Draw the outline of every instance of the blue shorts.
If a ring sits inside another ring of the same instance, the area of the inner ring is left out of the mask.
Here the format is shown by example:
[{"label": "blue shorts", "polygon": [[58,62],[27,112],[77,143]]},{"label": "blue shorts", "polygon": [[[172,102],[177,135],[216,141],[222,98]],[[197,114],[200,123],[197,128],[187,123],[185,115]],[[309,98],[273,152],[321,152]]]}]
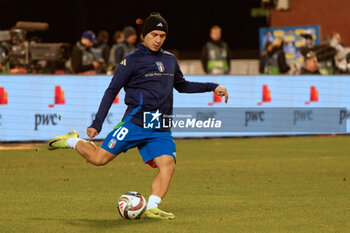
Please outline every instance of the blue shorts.
[{"label": "blue shorts", "polygon": [[130,149],[134,147],[138,147],[138,149],[143,159],[143,161],[153,167],[157,166],[153,163],[153,159],[162,155],[169,155],[173,157],[176,163],[176,150],[175,143],[172,137],[171,132],[163,132],[152,130],[145,129],[129,121],[119,123],[108,135],[102,143],[101,148],[115,155],[117,155]]}]

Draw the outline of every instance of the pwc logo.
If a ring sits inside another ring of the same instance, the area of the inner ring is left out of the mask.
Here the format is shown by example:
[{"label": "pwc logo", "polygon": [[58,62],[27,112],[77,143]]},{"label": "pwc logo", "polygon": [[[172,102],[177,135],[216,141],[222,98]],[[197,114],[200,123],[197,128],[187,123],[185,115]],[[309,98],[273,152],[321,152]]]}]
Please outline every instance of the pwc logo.
[{"label": "pwc logo", "polygon": [[8,105],[8,92],[6,92],[4,87],[0,87],[0,105]]},{"label": "pwc logo", "polygon": [[48,126],[52,125],[53,126],[57,125],[60,118],[60,116],[59,115],[55,113],[51,114],[43,113],[39,113],[34,115],[34,129],[36,132],[39,128],[39,126]]},{"label": "pwc logo", "polygon": [[316,87],[317,86],[310,86],[310,100],[305,102],[306,105],[308,105],[312,102],[318,102],[319,98],[319,92]]},{"label": "pwc logo", "polygon": [[261,105],[265,102],[271,102],[272,98],[271,97],[271,91],[268,86],[269,85],[264,84],[262,87],[262,101],[257,103],[257,105]]}]

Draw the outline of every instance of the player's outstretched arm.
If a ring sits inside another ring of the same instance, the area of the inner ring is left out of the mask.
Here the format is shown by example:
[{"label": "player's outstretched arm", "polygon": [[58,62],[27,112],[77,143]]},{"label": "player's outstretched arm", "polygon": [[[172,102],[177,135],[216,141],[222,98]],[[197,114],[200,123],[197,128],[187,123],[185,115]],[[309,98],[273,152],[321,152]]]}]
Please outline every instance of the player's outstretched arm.
[{"label": "player's outstretched arm", "polygon": [[228,101],[228,98],[229,96],[226,88],[223,87],[219,85],[219,87],[218,85],[214,91],[217,95],[223,97],[221,96],[225,96],[225,103],[229,102]]}]

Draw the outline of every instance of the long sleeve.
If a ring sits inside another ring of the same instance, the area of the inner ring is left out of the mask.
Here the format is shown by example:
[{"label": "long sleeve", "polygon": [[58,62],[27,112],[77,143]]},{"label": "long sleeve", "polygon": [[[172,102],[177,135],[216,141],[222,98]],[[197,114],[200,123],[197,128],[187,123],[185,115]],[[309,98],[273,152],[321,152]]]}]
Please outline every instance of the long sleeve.
[{"label": "long sleeve", "polygon": [[110,83],[108,88],[106,90],[102,99],[97,113],[92,123],[89,127],[94,128],[99,132],[101,131],[103,123],[114,100],[116,96],[128,80],[130,76],[132,70],[131,65],[133,64],[128,64],[128,68],[125,62],[125,65],[119,65]]},{"label": "long sleeve", "polygon": [[219,84],[207,82],[190,82],[185,80],[177,62],[176,63],[176,67],[174,77],[174,87],[178,92],[183,93],[198,93],[214,91],[218,85]]}]

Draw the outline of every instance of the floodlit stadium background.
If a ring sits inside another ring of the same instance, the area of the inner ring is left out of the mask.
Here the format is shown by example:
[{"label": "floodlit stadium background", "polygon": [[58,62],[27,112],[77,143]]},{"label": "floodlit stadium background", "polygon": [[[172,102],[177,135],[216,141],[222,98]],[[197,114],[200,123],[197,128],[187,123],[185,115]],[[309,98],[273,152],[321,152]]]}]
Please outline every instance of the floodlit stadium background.
[{"label": "floodlit stadium background", "polygon": [[[211,93],[193,94],[180,94],[174,90],[174,112],[193,114],[204,120],[213,117],[224,120],[224,128],[206,132],[194,130],[174,130],[177,155],[176,170],[168,193],[160,206],[178,217],[173,221],[156,221],[149,219],[126,221],[118,215],[117,200],[126,191],[138,191],[147,198],[150,191],[150,184],[157,171],[144,164],[136,148],[122,153],[104,167],[96,167],[87,162],[74,150],[47,150],[47,139],[76,129],[86,140],[86,127],[90,125],[112,75],[77,75],[60,71],[56,74],[0,74],[0,232],[34,232],[38,233],[59,232],[176,232],[264,232],[269,233],[292,232],[349,232],[350,176],[349,137],[350,97],[350,73],[319,75],[259,75],[259,59],[267,38],[281,35],[288,42],[285,49],[287,60],[303,63],[301,54],[297,50],[303,45],[299,34],[305,29],[310,31],[319,45],[326,43],[333,31],[342,36],[344,46],[350,46],[350,0],[310,0],[186,1],[182,0],[172,1],[151,0],[147,1],[91,0],[50,1],[4,0],[0,2],[0,41],[4,30],[9,30],[19,21],[47,22],[50,28],[45,31],[27,31],[27,37],[36,37],[44,43],[66,43],[74,46],[84,30],[98,31],[104,29],[112,36],[113,32],[131,24],[140,33],[140,26],[135,20],[145,19],[151,11],[159,11],[169,22],[169,33],[164,48],[177,54],[180,68],[188,81],[217,82],[226,87],[230,96],[228,104]],[[232,51],[231,70],[228,75],[205,75],[200,58],[202,47],[209,38],[209,28],[216,24],[222,27],[224,39]],[[106,135],[120,120],[125,110],[124,91],[122,90],[113,104],[95,143],[98,147]]]}]

